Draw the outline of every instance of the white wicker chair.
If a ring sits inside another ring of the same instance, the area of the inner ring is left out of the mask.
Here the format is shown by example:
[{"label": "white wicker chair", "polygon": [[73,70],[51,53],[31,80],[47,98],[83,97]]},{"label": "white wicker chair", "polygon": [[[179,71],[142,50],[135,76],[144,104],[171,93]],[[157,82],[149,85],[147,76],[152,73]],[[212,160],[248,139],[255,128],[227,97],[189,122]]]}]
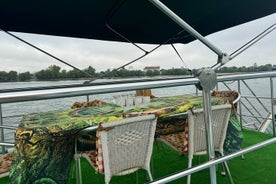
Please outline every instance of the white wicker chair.
[{"label": "white wicker chair", "polygon": [[[189,134],[188,145],[188,168],[192,167],[192,163],[193,155],[200,155],[207,154],[206,137],[204,117],[203,109],[194,110],[194,111],[188,110],[188,130]],[[231,111],[231,104],[220,105],[212,106],[212,120],[214,140],[214,147],[215,151],[219,153],[222,157],[224,155],[223,151],[223,147],[227,129],[228,123],[230,117]],[[224,162],[223,165],[225,168],[228,176],[231,183],[233,182],[228,166],[226,162]],[[187,180],[187,184],[190,184],[191,179],[191,175],[188,175]]]},{"label": "white wicker chair", "polygon": [[[112,176],[119,175],[123,175],[131,173],[141,168],[146,170],[149,176],[149,178],[152,182],[152,176],[150,170],[150,163],[153,146],[154,137],[156,126],[156,119],[155,115],[147,115],[145,116],[141,116],[133,117],[106,123],[102,123],[98,129],[99,137],[102,147],[104,171],[105,177],[105,183],[109,183]],[[79,152],[75,154],[75,158],[79,160],[79,156],[82,156],[87,159],[91,163],[88,156],[83,153]],[[81,173],[80,166],[77,175],[77,180],[82,184],[81,178],[78,177],[78,174]]]}]

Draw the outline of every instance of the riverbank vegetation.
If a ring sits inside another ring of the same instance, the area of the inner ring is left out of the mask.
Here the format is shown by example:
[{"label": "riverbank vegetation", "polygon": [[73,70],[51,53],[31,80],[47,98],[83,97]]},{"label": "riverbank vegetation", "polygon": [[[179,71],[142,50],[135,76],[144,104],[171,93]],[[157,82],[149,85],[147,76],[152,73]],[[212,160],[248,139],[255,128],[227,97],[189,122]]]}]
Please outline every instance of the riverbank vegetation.
[{"label": "riverbank vegetation", "polygon": [[[145,76],[149,77],[167,75],[189,75],[195,72],[184,68],[178,68],[155,70],[129,70],[125,69],[115,70],[111,70],[109,69],[105,71],[97,72],[94,68],[90,66],[83,70],[79,70],[75,69],[67,71],[61,69],[61,67],[54,65],[52,65],[47,68],[33,73],[26,71],[28,72],[19,73],[15,71],[10,71],[8,72],[4,71],[0,71],[0,82],[15,82],[20,81],[43,80],[45,81],[50,80],[64,80],[68,79],[101,78],[116,78],[139,77],[145,77]],[[234,67],[236,66],[228,67],[223,67],[216,72],[221,73],[244,72],[253,72],[270,71],[276,68],[276,66],[269,64],[258,66],[255,64],[254,66],[246,67],[245,66],[241,67]]]}]

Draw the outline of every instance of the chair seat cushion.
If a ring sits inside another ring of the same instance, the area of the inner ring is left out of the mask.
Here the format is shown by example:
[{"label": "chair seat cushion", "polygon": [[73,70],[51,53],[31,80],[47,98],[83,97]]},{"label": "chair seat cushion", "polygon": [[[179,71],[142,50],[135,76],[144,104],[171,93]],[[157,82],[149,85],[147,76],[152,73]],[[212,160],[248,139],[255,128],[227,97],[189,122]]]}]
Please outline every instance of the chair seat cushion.
[{"label": "chair seat cushion", "polygon": [[91,151],[87,151],[83,152],[83,155],[82,156],[88,160],[91,165],[95,168],[97,167],[96,159],[97,157],[97,151],[95,150],[89,150]]},{"label": "chair seat cushion", "polygon": [[179,132],[171,134],[165,135],[161,135],[159,139],[160,140],[163,142],[164,142],[172,148],[181,153],[183,153],[183,154],[188,152],[188,134],[184,131],[180,132]]},{"label": "chair seat cushion", "polygon": [[99,137],[99,133],[97,130],[96,135],[96,149],[92,149],[87,151],[83,151],[81,154],[81,157],[86,158],[88,161],[90,163],[97,173],[104,173],[104,163],[103,158],[102,147],[101,142]]},{"label": "chair seat cushion", "polygon": [[185,130],[185,126],[186,118],[179,116],[181,117],[173,117],[159,118],[156,127],[156,131],[155,136],[172,134],[174,133],[183,132]]},{"label": "chair seat cushion", "polygon": [[7,154],[0,155],[0,178],[8,175],[11,167],[12,155],[12,153],[5,153]]}]

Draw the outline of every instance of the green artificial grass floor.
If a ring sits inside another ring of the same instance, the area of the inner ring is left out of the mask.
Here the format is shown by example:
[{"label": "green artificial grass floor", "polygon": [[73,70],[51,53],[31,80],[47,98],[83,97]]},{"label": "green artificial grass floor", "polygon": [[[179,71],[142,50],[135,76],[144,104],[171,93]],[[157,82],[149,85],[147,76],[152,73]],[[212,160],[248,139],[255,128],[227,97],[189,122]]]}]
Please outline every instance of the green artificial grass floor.
[{"label": "green artificial grass floor", "polygon": [[[244,161],[240,156],[229,161],[228,164],[235,184],[271,184],[276,182],[276,143],[244,155]],[[152,158],[152,165],[153,167],[152,172],[154,179],[161,178],[174,173],[178,172],[187,168],[187,155],[183,156],[168,147],[157,143],[154,147]],[[146,171],[140,169],[138,172],[124,176],[114,176],[111,180],[111,184],[123,184],[136,183],[137,175],[139,183],[148,183]],[[95,174],[94,170],[84,158],[82,161],[83,184],[94,183],[104,183],[104,174]],[[273,136],[253,131],[244,130],[244,138],[243,147],[247,147],[270,138]],[[192,175],[191,183],[198,184],[205,184],[210,183],[209,168]],[[217,184],[228,184],[229,182],[227,176],[221,176],[220,172],[217,172]],[[196,156],[193,160],[193,166],[205,162],[208,158],[205,156]],[[68,184],[75,184],[76,182],[72,174],[76,163],[72,162]],[[178,184],[186,183],[186,177],[169,183]],[[0,179],[0,184],[8,184],[8,177]],[[220,166],[218,166],[216,170],[220,171]]]}]

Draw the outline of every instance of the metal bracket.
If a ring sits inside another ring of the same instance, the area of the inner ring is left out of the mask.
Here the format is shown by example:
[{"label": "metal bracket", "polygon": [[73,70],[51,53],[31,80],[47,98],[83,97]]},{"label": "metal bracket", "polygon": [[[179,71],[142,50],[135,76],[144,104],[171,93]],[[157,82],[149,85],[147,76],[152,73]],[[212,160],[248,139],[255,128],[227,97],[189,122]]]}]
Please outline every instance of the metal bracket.
[{"label": "metal bracket", "polygon": [[215,88],[215,87],[217,83],[217,76],[214,70],[210,68],[207,68],[203,69],[199,76],[200,84],[202,86],[203,90],[208,91],[209,91]]}]

